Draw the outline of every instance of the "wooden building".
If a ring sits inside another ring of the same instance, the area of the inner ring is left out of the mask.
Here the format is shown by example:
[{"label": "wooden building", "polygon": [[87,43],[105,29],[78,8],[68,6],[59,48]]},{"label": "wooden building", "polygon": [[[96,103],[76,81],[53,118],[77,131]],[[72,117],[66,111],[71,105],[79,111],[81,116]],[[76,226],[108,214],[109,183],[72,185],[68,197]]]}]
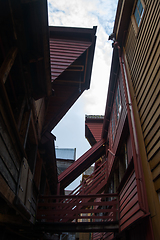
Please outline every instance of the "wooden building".
[{"label": "wooden building", "polygon": [[113,52],[108,93],[102,133],[102,138],[106,140],[106,161],[108,162],[107,169],[107,183],[105,187],[105,192],[116,192],[119,196],[119,232],[116,236],[112,233],[97,234],[93,235],[93,239],[100,237],[103,239],[153,239],[159,240],[160,236],[160,230],[159,226],[160,218],[160,153],[160,101],[159,62],[159,21],[158,16],[160,8],[159,1],[151,1],[143,0],[133,1],[119,0],[113,32],[108,39],[113,40]]},{"label": "wooden building", "polygon": [[102,138],[106,140],[106,148],[107,174],[108,179],[105,188],[106,192],[118,193],[119,197],[119,232],[116,236],[112,233],[102,233],[93,234],[93,239],[128,239],[133,240],[144,239],[153,239],[158,240],[160,237],[160,230],[159,226],[160,218],[160,134],[160,96],[159,67],[159,21],[158,17],[160,8],[159,1],[136,0],[136,1],[119,0],[117,10],[113,32],[108,39],[112,40],[113,52],[108,93],[102,133]]},{"label": "wooden building", "polygon": [[55,148],[56,158],[57,169],[58,175],[61,173],[72,164],[73,164],[76,159],[76,148]]},{"label": "wooden building", "polygon": [[8,0],[6,1],[0,1],[0,230],[2,239],[35,239],[39,238],[32,228],[36,220],[37,202],[39,194],[57,194],[57,186],[58,180],[54,142],[56,137],[51,134],[51,131],[83,92],[84,90],[89,89],[92,66],[96,37],[95,38],[96,26],[92,29],[48,27],[48,20],[47,1],[17,0]]},{"label": "wooden building", "polygon": [[[159,221],[160,223],[160,201],[159,197],[160,187],[160,121],[159,117],[160,109],[160,104],[159,59],[159,23],[158,14],[160,7],[158,0],[152,1],[145,0],[131,1],[123,1],[119,0],[112,38],[114,47],[110,80],[110,89],[114,90],[114,95],[111,103],[108,96],[106,111],[106,122],[103,129],[103,138],[105,135],[104,131],[106,127],[112,136],[109,140],[109,145],[116,157],[122,154],[124,160],[123,167],[121,165],[121,159],[119,163],[119,181],[121,178],[120,168],[125,169],[126,174],[133,160],[133,168],[135,173],[132,172],[130,176],[125,180],[125,184],[121,185],[118,189],[120,193],[120,214],[122,214],[120,221],[120,229],[122,230],[136,218],[140,220],[140,215],[145,215],[149,213],[149,220],[151,222],[154,238],[158,240],[160,236]],[[144,232],[136,236],[134,229],[129,233],[129,239],[153,239],[146,233],[149,228],[145,225],[141,228]],[[117,169],[115,164],[112,177],[114,180],[114,190],[116,190],[117,179],[116,174]],[[134,186],[133,179],[134,173],[138,196],[136,197],[133,187]],[[112,106],[109,125],[107,121],[110,106]],[[139,203],[139,211],[136,205]],[[137,197],[137,204],[135,200]],[[119,98],[119,92],[121,97]],[[127,113],[127,119],[125,116]]]}]

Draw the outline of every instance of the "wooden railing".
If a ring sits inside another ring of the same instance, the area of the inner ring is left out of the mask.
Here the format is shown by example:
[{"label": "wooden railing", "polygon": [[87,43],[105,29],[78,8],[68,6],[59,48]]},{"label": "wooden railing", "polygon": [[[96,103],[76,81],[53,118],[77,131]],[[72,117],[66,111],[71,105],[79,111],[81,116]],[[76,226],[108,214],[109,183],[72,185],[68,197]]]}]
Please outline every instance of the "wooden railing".
[{"label": "wooden railing", "polygon": [[79,195],[84,194],[82,195],[91,194],[96,194],[101,191],[102,187],[103,188],[107,181],[107,161],[106,161],[102,164],[101,164],[99,168],[98,168],[87,178],[69,194],[72,195]]},{"label": "wooden railing", "polygon": [[44,222],[85,222],[83,221],[90,222],[98,222],[103,221],[107,222],[118,221],[119,215],[119,203],[117,194],[98,194],[94,195],[78,195],[56,196],[40,196],[38,206],[37,216],[37,220]]}]

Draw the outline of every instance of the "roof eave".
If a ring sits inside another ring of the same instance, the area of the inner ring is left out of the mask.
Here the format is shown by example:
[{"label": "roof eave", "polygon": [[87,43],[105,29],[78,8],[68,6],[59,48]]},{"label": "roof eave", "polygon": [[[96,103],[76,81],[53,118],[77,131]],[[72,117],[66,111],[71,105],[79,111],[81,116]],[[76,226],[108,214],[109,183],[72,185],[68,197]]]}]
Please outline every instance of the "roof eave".
[{"label": "roof eave", "polygon": [[119,66],[118,55],[117,49],[113,49],[112,60],[110,73],[109,84],[107,96],[107,98],[105,112],[103,124],[102,133],[101,137],[105,139],[106,139],[108,132],[109,122],[110,120],[111,110],[113,102],[113,94],[115,85],[115,81],[117,81],[117,75],[116,75],[118,71]]},{"label": "roof eave", "polygon": [[126,34],[130,21],[130,17],[132,12],[133,6],[135,1],[133,0],[127,1],[129,0],[119,0],[118,4],[117,9],[115,20],[113,31],[116,35],[116,39],[119,43],[121,45],[123,44],[125,40]]}]

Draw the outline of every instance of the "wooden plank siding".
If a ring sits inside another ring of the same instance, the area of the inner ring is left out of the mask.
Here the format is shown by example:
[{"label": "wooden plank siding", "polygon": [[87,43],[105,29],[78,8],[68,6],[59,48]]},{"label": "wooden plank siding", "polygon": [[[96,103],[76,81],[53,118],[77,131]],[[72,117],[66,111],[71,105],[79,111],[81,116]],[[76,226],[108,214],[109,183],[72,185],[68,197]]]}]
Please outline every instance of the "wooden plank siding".
[{"label": "wooden plank siding", "polygon": [[90,123],[85,123],[88,127],[92,134],[96,142],[97,142],[101,139],[101,135],[103,124],[101,123],[88,122]]},{"label": "wooden plank siding", "polygon": [[1,149],[0,158],[1,174],[10,187],[14,193],[16,192],[16,188],[18,177],[18,173],[20,166],[18,160],[17,162],[18,157],[15,151],[14,145],[9,135],[10,134],[7,134],[8,131],[3,119],[1,115],[0,116],[0,143]]},{"label": "wooden plank siding", "polygon": [[159,67],[159,54],[160,50],[159,41],[159,1],[144,1],[146,5],[143,17],[143,20],[140,25],[137,35],[136,34],[131,20],[131,22],[128,31],[127,39],[125,45],[125,49],[129,68],[135,94],[141,125],[142,130],[149,164],[151,169],[156,191],[160,191],[160,170],[159,166],[160,162],[160,113],[160,85],[159,78],[160,74]]},{"label": "wooden plank siding", "polygon": [[140,209],[139,203],[138,202],[137,185],[136,181],[135,172],[133,171],[127,181],[120,193],[120,198],[119,196],[120,202],[120,229],[121,231],[124,229],[137,219],[143,216],[144,214]]}]

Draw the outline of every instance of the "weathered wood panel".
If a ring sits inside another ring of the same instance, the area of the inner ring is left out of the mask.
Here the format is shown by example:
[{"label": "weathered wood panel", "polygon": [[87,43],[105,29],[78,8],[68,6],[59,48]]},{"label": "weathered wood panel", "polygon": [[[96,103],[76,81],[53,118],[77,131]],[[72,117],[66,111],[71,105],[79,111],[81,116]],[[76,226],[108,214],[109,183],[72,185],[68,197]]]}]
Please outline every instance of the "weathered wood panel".
[{"label": "weathered wood panel", "polygon": [[26,195],[25,204],[28,209],[31,210],[32,196],[32,185],[33,175],[30,169],[29,168],[28,175],[27,184]]},{"label": "weathered wood panel", "polygon": [[14,149],[15,149],[13,145],[12,141],[8,133],[7,129],[3,120],[2,116],[0,114],[0,145],[1,149],[0,156],[0,166],[1,174],[7,183],[14,193],[16,192],[16,188],[18,179],[19,163],[19,159]]},{"label": "weathered wood panel", "polygon": [[20,199],[22,202],[23,203],[25,204],[26,192],[27,188],[27,184],[28,172],[29,168],[27,160],[24,157],[23,160],[21,172],[19,187],[19,190],[18,195]]}]

